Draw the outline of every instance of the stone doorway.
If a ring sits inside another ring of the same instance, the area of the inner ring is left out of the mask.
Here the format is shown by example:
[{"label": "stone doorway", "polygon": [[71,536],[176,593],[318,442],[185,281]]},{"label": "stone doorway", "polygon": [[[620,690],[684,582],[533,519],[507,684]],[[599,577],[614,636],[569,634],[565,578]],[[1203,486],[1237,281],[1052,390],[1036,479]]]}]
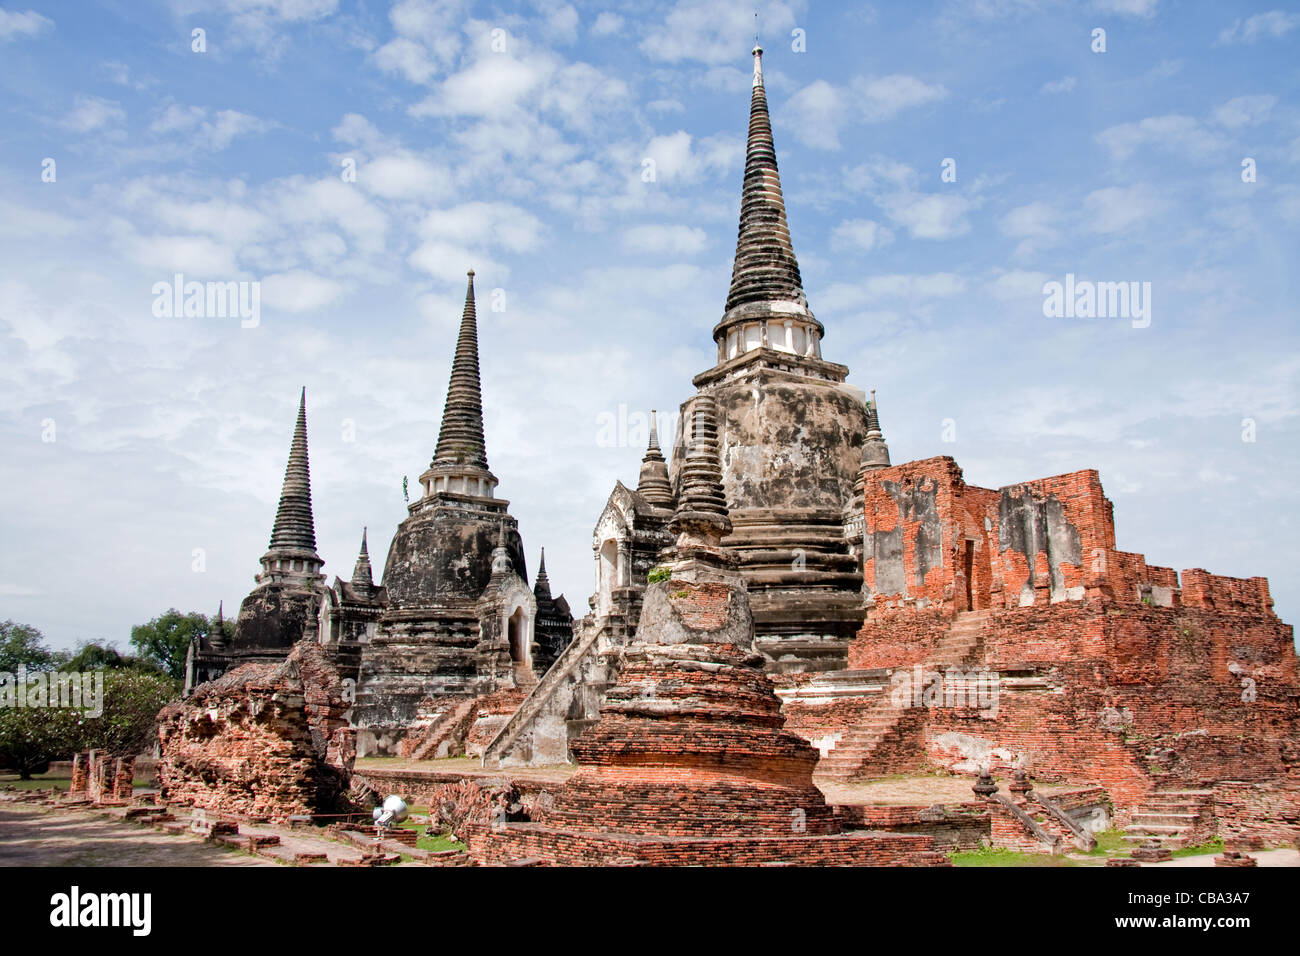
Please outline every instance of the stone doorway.
[{"label": "stone doorway", "polygon": [[527,624],[527,613],[523,607],[517,607],[507,620],[507,631],[510,656],[517,684],[532,682],[533,677],[531,668],[530,641]]},{"label": "stone doorway", "polygon": [[617,539],[608,539],[602,545],[599,552],[599,604],[601,614],[608,614],[612,606],[612,590],[619,586],[619,548]]},{"label": "stone doorway", "polygon": [[974,540],[966,539],[963,561],[963,568],[965,592],[965,610],[975,610],[975,605],[973,576],[974,578],[974,558],[975,544]]}]

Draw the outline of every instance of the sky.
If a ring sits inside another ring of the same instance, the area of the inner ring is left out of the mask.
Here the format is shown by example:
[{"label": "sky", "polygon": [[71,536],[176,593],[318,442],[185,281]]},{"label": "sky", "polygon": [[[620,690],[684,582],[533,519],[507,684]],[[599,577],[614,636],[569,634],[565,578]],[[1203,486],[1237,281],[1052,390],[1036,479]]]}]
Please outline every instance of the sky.
[{"label": "sky", "polygon": [[[849,384],[875,390],[894,462],[951,454],[970,483],[990,487],[1094,467],[1115,507],[1118,546],[1159,565],[1269,578],[1279,615],[1300,620],[1297,473],[1300,420],[1297,254],[1300,249],[1300,10],[1279,2],[982,0],[860,4],[746,1],[479,4],[468,0],[110,0],[0,3],[0,616],[38,626],[54,648],[94,639],[126,646],[131,627],[169,609],[233,612],[252,585],[274,518],[300,390],[305,385],[317,543],[329,575],[349,578],[364,526],[377,570],[437,436],[468,269],[475,269],[488,459],[523,533],[530,582],[543,545],[552,586],[582,616],[593,588],[592,528],[616,480],[635,484],[649,408],[669,419],[716,356],[710,332],[722,314],[734,251],[756,22],[790,227],[810,306],[827,330],[822,355],[850,367]],[[179,273],[188,281],[258,283],[258,316],[168,315],[157,289]],[[1047,283],[1137,283],[1146,315],[1046,315]]]}]

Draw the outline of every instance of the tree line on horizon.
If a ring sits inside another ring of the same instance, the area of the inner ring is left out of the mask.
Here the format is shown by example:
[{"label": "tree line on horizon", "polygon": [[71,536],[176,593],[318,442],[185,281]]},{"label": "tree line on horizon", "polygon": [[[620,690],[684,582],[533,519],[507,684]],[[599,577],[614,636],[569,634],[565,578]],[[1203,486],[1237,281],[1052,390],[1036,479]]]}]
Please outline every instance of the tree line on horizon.
[{"label": "tree line on horizon", "polygon": [[[76,708],[0,706],[0,767],[27,779],[46,771],[52,760],[69,759],[76,752],[94,749],[117,755],[137,754],[153,746],[158,710],[181,695],[187,651],[193,637],[208,638],[217,626],[216,618],[196,612],[184,613],[172,607],[147,623],[131,627],[130,644],[134,652],[123,653],[110,641],[82,641],[72,650],[51,650],[39,628],[10,620],[0,621],[0,676],[16,683],[20,667],[27,673],[29,684],[41,674],[103,672],[103,713],[95,718]],[[233,637],[234,621],[222,622],[227,639]],[[15,687],[16,693],[27,693],[25,687]]]}]

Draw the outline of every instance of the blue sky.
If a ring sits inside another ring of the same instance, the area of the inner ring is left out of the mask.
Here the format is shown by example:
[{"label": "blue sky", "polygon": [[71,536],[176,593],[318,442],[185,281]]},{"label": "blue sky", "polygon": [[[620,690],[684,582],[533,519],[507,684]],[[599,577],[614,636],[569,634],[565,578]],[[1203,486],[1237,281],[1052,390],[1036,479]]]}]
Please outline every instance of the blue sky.
[{"label": "blue sky", "polygon": [[[250,588],[270,531],[300,387],[306,385],[317,535],[328,574],[349,575],[364,524],[377,566],[403,513],[402,476],[414,483],[434,450],[467,268],[476,269],[489,459],[522,529],[532,575],[543,544],[552,581],[581,615],[592,590],[591,528],[616,478],[634,482],[644,435],[603,441],[601,423],[620,409],[674,411],[715,355],[710,333],[725,300],[739,204],[756,5],[715,2],[502,5],[418,0],[142,0],[94,3],[6,2],[0,9],[0,264],[0,541],[0,616],[38,625],[57,647],[92,638],[125,644],[130,627],[166,609],[233,610]],[[1116,509],[1118,545],[1156,564],[1270,578],[1279,614],[1300,618],[1296,474],[1300,405],[1296,267],[1300,224],[1300,11],[1272,2],[977,0],[968,3],[758,4],[768,92],[790,224],[811,307],[828,330],[823,355],[851,367],[850,383],[876,390],[894,461],[952,454],[971,483],[990,487],[1095,466]],[[178,272],[198,281],[260,281],[261,320],[155,317],[152,286]],[[1044,282],[1080,280],[1151,282],[1152,323],[1043,316]],[[1106,30],[1106,52],[1092,51],[1094,29]],[[1244,159],[1254,159],[1256,182],[1242,182]]]}]

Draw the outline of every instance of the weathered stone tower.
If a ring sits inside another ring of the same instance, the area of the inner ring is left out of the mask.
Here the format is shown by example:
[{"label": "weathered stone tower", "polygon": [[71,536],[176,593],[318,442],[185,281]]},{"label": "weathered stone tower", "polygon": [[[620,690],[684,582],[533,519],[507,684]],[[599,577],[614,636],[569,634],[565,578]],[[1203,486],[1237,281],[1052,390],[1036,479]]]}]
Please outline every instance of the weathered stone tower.
[{"label": "weathered stone tower", "polygon": [[761,49],[756,46],[745,173],[736,253],[725,313],[712,332],[717,346],[717,364],[692,380],[699,392],[682,406],[673,459],[673,485],[678,489],[691,438],[683,430],[697,401],[707,397],[717,404],[723,483],[732,530],[725,543],[736,556],[749,592],[756,626],[756,644],[774,671],[842,669],[848,644],[863,619],[861,561],[849,537],[862,521],[850,508],[868,428],[868,408],[863,392],[845,384],[848,367],[822,359],[821,344],[825,331],[808,306],[788,229],[762,76]]},{"label": "weathered stone tower", "polygon": [[382,581],[385,603],[372,639],[362,650],[354,723],[359,729],[359,753],[391,752],[433,702],[444,697],[478,696],[505,688],[531,685],[549,663],[535,639],[537,602],[525,579],[525,559],[516,521],[508,512],[509,502],[494,496],[498,481],[489,469],[484,439],[473,274],[471,270],[438,443],[429,467],[419,478],[424,494],[408,506],[409,515],[399,526],[391,544]]},{"label": "weathered stone tower", "polygon": [[231,668],[248,662],[277,662],[286,658],[298,640],[316,635],[317,611],[323,590],[322,558],[317,554],[311,498],[304,387],[302,391],[279,503],[267,551],[261,558],[262,571],[256,576],[254,588],[244,599],[239,610],[233,639],[227,644],[219,627],[193,650],[192,686],[220,676]]},{"label": "weathered stone tower", "polygon": [[385,588],[375,585],[368,551],[366,529],[364,529],[361,545],[351,578],[346,581],[337,576],[331,586],[324,591],[319,613],[319,641],[343,679],[358,680],[362,649],[375,635],[380,617],[387,604]]}]

